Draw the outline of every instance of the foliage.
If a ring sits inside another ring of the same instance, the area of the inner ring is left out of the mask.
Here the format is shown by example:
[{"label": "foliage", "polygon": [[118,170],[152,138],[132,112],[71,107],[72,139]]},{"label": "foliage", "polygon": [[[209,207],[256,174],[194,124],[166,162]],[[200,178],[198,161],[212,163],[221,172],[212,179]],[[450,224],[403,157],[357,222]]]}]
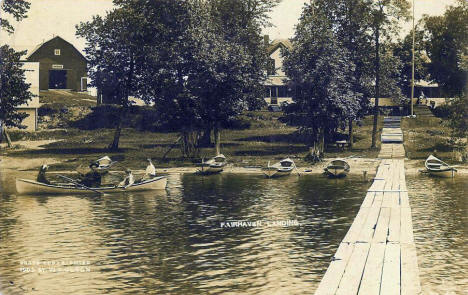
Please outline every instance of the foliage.
[{"label": "foliage", "polygon": [[[450,128],[452,132],[452,138],[460,144],[467,145],[466,140],[468,137],[468,105],[466,97],[459,97],[450,103],[450,114],[447,121],[445,121],[446,126]],[[465,142],[462,141],[465,140]]]},{"label": "foliage", "polygon": [[[400,78],[399,85],[401,89],[407,89],[410,87],[412,78],[412,53],[413,31],[411,31],[399,42],[393,45],[393,54],[398,57],[402,63],[401,75]],[[423,25],[419,23],[415,30],[415,80],[428,80],[429,76],[428,70],[429,64],[429,60],[425,52],[425,47],[423,39],[424,31],[417,28]]]},{"label": "foliage", "polygon": [[130,9],[124,9],[118,8],[107,13],[105,17],[98,16],[94,16],[92,21],[80,24],[77,28],[77,35],[86,39],[87,43],[85,50],[88,61],[88,72],[92,82],[92,85],[97,87],[102,94],[112,98],[112,101],[123,107],[118,109],[119,113],[114,121],[116,130],[113,142],[108,146],[112,150],[118,149],[122,122],[124,116],[127,110],[130,105],[129,96],[137,91],[139,81],[137,77],[141,74],[137,71],[142,68],[145,62],[145,43],[151,34],[141,26],[144,22],[144,17]]},{"label": "foliage", "polygon": [[[0,14],[2,11],[11,15],[16,21],[20,21],[25,18],[26,18],[26,14],[30,7],[30,2],[23,0],[4,0],[0,2]],[[0,30],[4,30],[9,33],[13,33],[14,29],[8,20],[0,17]]]},{"label": "foliage", "polygon": [[460,0],[457,6],[449,6],[443,16],[427,16],[424,18],[425,30],[425,34],[424,38],[427,52],[431,61],[429,68],[429,72],[433,80],[438,83],[443,90],[448,95],[460,95],[464,92],[466,93],[468,70],[467,62],[468,58],[468,47],[466,46],[468,38],[468,4],[465,0]]},{"label": "foliage", "polygon": [[318,142],[331,132],[339,128],[344,128],[347,121],[355,118],[360,107],[359,102],[361,94],[353,90],[354,72],[354,65],[349,56],[349,52],[339,41],[332,28],[332,24],[328,20],[323,12],[316,9],[311,5],[305,5],[299,23],[296,28],[295,36],[292,40],[293,48],[290,52],[285,52],[284,68],[286,73],[296,88],[296,92],[293,96],[294,103],[286,108],[287,117],[286,118],[289,123],[297,125],[312,136],[312,143]]},{"label": "foliage", "polygon": [[15,108],[26,103],[34,96],[29,90],[30,84],[25,82],[25,71],[20,63],[21,57],[26,52],[16,52],[7,45],[0,46],[0,122],[9,127],[25,127],[21,125],[22,120],[27,116],[25,113],[20,112]]}]

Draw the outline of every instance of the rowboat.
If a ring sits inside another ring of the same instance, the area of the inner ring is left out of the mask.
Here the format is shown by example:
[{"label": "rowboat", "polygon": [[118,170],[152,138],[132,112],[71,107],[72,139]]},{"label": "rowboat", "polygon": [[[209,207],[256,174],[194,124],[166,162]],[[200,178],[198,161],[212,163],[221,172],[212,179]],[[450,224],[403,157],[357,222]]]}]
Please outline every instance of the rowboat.
[{"label": "rowboat", "polygon": [[290,175],[293,169],[296,168],[294,161],[289,158],[286,158],[282,160],[272,165],[271,166],[269,162],[267,167],[262,168],[262,171],[268,178],[277,177],[288,175]]},{"label": "rowboat", "polygon": [[326,168],[324,168],[324,173],[328,175],[329,177],[336,178],[345,177],[348,173],[350,170],[350,165],[343,159],[336,159],[334,160],[333,160],[329,163],[328,164]]},{"label": "rowboat", "polygon": [[53,184],[48,184],[26,179],[16,179],[16,189],[19,194],[74,194],[93,193],[91,192],[110,193],[133,192],[156,190],[162,190],[166,188],[167,178],[163,176],[161,176],[139,182],[133,184],[125,189],[117,186],[106,186],[91,188],[84,187],[77,184]]},{"label": "rowboat", "polygon": [[430,174],[430,175],[447,178],[454,177],[457,170],[446,163],[444,162],[432,155],[431,155],[426,159],[425,164],[426,171]]},{"label": "rowboat", "polygon": [[206,161],[202,161],[202,163],[198,164],[197,163],[198,172],[202,174],[211,174],[218,173],[222,172],[227,163],[226,158],[223,154],[220,154]]}]

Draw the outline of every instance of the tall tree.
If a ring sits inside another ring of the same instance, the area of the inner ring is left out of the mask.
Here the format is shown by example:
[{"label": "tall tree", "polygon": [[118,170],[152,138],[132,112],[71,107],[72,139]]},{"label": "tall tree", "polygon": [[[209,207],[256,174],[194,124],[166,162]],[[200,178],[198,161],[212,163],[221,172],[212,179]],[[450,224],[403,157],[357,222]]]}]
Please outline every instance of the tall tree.
[{"label": "tall tree", "polygon": [[[5,127],[17,127],[22,128],[21,122],[28,115],[17,110],[17,107],[28,102],[34,96],[29,90],[30,85],[26,83],[25,72],[20,62],[21,58],[26,52],[18,52],[6,45],[0,46],[0,140],[4,134],[11,148],[11,141]],[[4,13],[12,15],[18,22],[25,17],[30,5],[29,2],[22,0],[5,0],[0,3],[0,13]],[[14,31],[13,26],[4,18],[0,18],[0,31],[3,30],[10,34]]]},{"label": "tall tree", "polygon": [[327,17],[325,11],[307,3],[304,8],[292,42],[294,48],[289,52],[285,52],[284,68],[286,73],[296,87],[297,91],[293,96],[294,103],[287,110],[289,122],[298,125],[303,132],[310,136],[310,145],[314,147],[311,155],[316,158],[320,158],[323,154],[325,137],[330,134],[338,128],[344,128],[349,120],[357,115],[361,94],[353,90],[354,74],[354,65],[349,55],[349,51],[342,45],[333,29],[333,25]]},{"label": "tall tree", "polygon": [[408,18],[410,3],[406,0],[365,0],[370,9],[369,20],[371,25],[374,42],[374,67],[375,81],[375,101],[371,147],[375,148],[377,140],[377,128],[379,112],[379,99],[381,95],[381,56],[382,44],[385,39],[390,40],[397,32],[399,21],[402,19]]},{"label": "tall tree", "polygon": [[95,16],[92,21],[80,24],[77,28],[77,35],[86,39],[87,43],[85,50],[86,56],[88,60],[88,69],[92,84],[102,91],[108,96],[113,96],[113,101],[120,106],[118,119],[115,123],[115,130],[113,142],[109,146],[110,150],[118,150],[123,120],[131,103],[129,96],[135,93],[137,89],[138,79],[138,70],[141,66],[145,39],[141,25],[143,21],[140,16],[129,9],[116,9],[107,13],[106,17]]},{"label": "tall tree", "polygon": [[425,16],[424,21],[425,34],[424,38],[427,52],[431,61],[429,65],[429,72],[432,79],[439,84],[442,90],[448,95],[455,96],[460,95],[467,90],[468,76],[468,69],[467,65],[468,55],[468,49],[467,45],[468,35],[468,1],[460,0],[456,6],[449,6],[443,16]]},{"label": "tall tree", "polygon": [[[392,46],[394,55],[398,57],[402,64],[402,68],[400,78],[400,89],[407,89],[411,86],[412,74],[412,37],[413,31],[410,31],[403,39]],[[415,80],[425,80],[429,79],[428,67],[429,65],[429,60],[426,54],[423,37],[424,31],[418,28],[423,24],[419,23],[415,30]]]}]

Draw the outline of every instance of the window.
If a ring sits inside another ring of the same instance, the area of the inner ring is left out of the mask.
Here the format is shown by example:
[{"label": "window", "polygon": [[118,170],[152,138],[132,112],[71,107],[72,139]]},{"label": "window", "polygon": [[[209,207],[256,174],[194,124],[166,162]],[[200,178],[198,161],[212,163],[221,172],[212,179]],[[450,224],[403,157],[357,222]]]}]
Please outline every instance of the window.
[{"label": "window", "polygon": [[59,49],[55,49],[54,51],[54,55],[59,56],[61,55],[61,50]]},{"label": "window", "polygon": [[52,67],[54,69],[63,69],[64,66],[63,65],[53,64]]},{"label": "window", "polygon": [[287,97],[287,87],[285,86],[279,86],[278,89],[278,97]]},{"label": "window", "polygon": [[267,75],[275,75],[276,73],[275,60],[271,58],[268,59],[267,70]]}]

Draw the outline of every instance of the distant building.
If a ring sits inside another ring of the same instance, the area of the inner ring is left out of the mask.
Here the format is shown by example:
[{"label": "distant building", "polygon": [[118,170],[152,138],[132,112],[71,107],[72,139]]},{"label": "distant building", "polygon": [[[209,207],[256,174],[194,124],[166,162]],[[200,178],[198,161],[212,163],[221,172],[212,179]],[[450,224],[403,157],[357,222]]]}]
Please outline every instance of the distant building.
[{"label": "distant building", "polygon": [[[29,90],[34,96],[30,101],[25,104],[21,105],[17,107],[18,111],[22,113],[26,113],[28,116],[23,120],[21,124],[25,126],[27,131],[37,131],[37,118],[38,116],[37,111],[40,106],[39,101],[39,63],[35,62],[23,62],[23,69],[27,71],[25,71],[25,82],[31,85],[30,86]],[[14,130],[18,128],[12,128]]]},{"label": "distant building", "polygon": [[292,103],[292,89],[288,87],[288,79],[283,70],[283,58],[281,52],[282,49],[292,49],[292,43],[287,39],[277,39],[270,43],[269,38],[266,34],[264,41],[267,47],[267,53],[269,57],[269,62],[267,72],[267,79],[265,83],[265,101],[271,105],[278,105],[285,102]]},{"label": "distant building", "polygon": [[58,89],[66,89],[76,91],[87,91],[87,61],[80,51],[76,49],[73,45],[60,37],[57,36],[37,46],[25,59],[29,62],[39,62],[39,90]]}]

